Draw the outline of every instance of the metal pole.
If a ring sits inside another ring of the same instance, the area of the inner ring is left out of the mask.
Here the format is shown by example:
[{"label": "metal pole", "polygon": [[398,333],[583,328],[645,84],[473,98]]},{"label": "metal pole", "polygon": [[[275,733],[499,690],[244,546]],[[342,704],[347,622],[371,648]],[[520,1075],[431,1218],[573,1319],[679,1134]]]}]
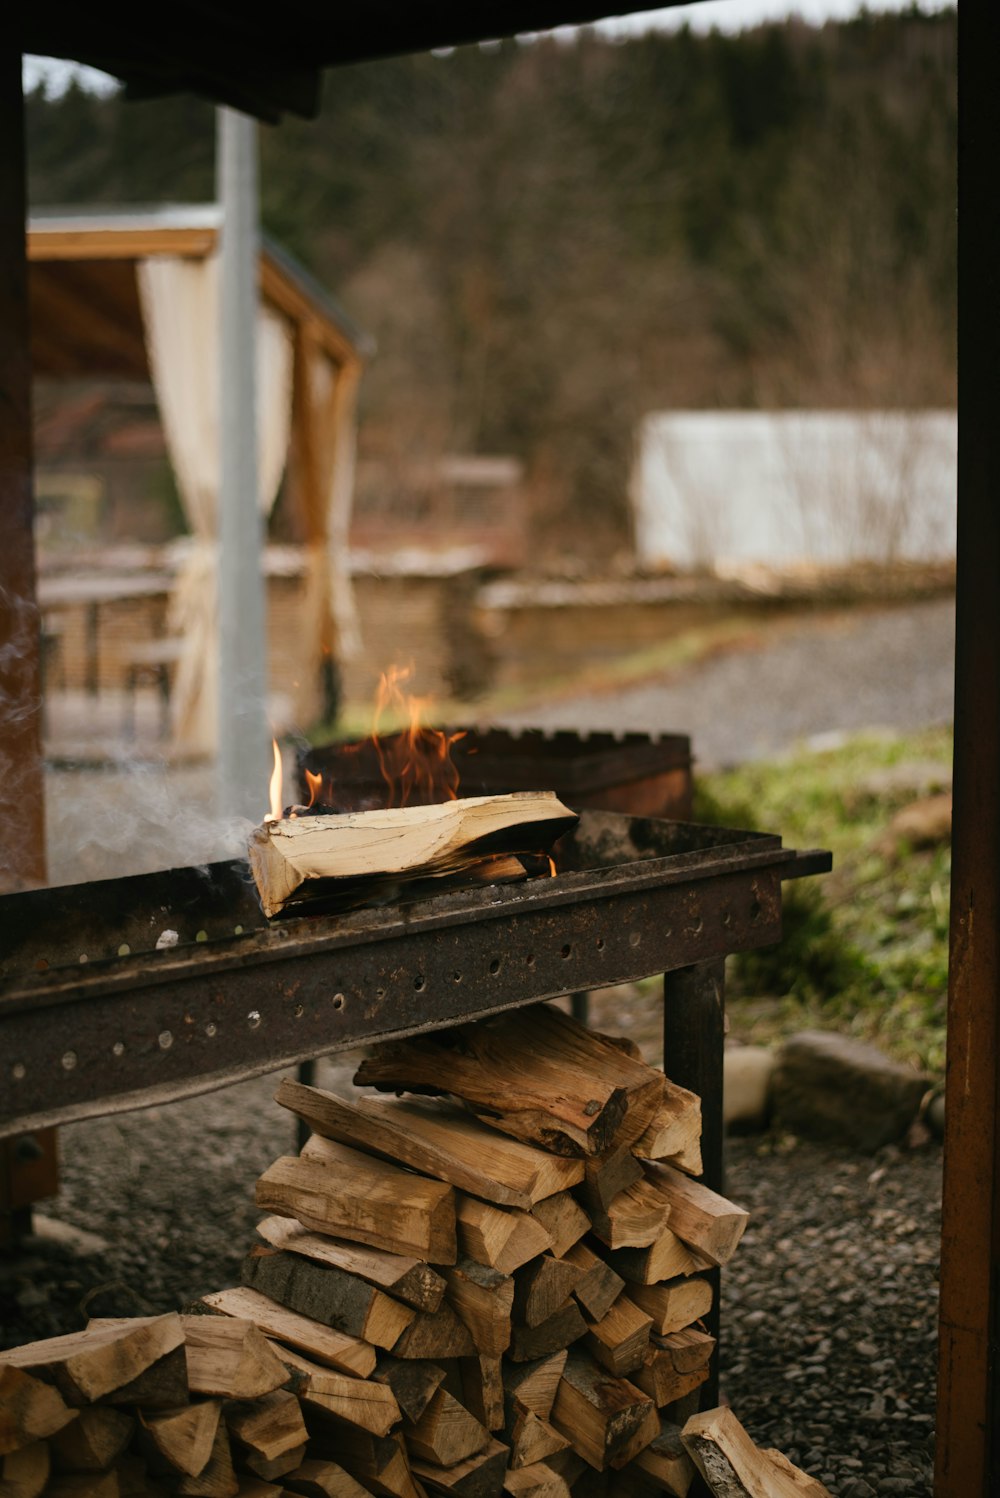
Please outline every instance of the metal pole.
[{"label": "metal pole", "polygon": [[217,799],[220,813],[259,819],[266,805],[268,755],[265,596],[262,562],[264,533],[258,502],[256,422],[256,337],[259,265],[257,122],[228,108],[217,110],[219,194],[223,211],[220,274],[220,462],[218,590],[219,645]]}]

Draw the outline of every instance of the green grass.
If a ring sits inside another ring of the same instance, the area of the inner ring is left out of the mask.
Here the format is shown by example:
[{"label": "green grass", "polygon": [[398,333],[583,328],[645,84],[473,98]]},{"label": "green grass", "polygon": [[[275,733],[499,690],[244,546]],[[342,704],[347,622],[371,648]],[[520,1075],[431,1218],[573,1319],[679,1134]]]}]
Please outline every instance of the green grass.
[{"label": "green grass", "polygon": [[874,1041],[891,1054],[940,1075],[944,1068],[950,846],[889,851],[882,840],[892,815],[915,796],[911,789],[877,786],[878,773],[910,762],[940,767],[943,782],[950,775],[951,731],[940,729],[909,736],[861,735],[822,753],[800,752],[782,760],[704,777],[697,786],[697,819],[778,831],[788,846],[829,848],[834,854],[834,873],[785,886],[785,936],[779,945],[734,959],[730,967],[731,1023],[736,1034],[766,1041],[807,1024],[837,1029]]}]

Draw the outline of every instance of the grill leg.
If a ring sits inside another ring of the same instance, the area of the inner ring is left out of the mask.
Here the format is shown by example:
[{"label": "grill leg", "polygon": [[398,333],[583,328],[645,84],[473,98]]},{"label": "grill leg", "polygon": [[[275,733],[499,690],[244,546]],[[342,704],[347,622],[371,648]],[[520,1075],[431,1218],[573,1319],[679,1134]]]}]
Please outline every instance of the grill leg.
[{"label": "grill leg", "polygon": [[[316,1059],[310,1059],[299,1063],[297,1070],[297,1080],[304,1085],[315,1086],[317,1074]],[[311,1132],[309,1125],[303,1119],[297,1119],[296,1134],[297,1146],[300,1151],[308,1140]]]},{"label": "grill leg", "polygon": [[[715,959],[667,973],[664,978],[664,1070],[672,1081],[698,1094],[702,1101],[703,1183],[720,1193],[723,1189],[723,1123],[722,1102],[725,1013],[724,979],[725,959]],[[707,1275],[713,1285],[713,1307],[705,1322],[708,1330],[717,1340],[708,1381],[700,1387],[701,1409],[714,1408],[718,1403],[719,1386],[718,1361],[720,1274],[717,1269]]]}]

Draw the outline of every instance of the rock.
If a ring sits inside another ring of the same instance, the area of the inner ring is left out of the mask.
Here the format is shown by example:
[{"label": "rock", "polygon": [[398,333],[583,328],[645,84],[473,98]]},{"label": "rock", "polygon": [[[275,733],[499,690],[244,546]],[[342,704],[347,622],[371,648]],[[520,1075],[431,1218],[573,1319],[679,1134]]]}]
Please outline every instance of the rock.
[{"label": "rock", "polygon": [[887,857],[898,856],[904,849],[917,850],[930,848],[948,843],[951,838],[952,812],[952,797],[950,791],[911,802],[896,814],[875,843],[876,850]]},{"label": "rock", "polygon": [[945,1124],[945,1096],[944,1092],[939,1092],[931,1100],[926,1111],[926,1121],[933,1135],[938,1139],[943,1139]]},{"label": "rock", "polygon": [[727,1047],[724,1057],[723,1115],[726,1128],[735,1132],[749,1133],[762,1131],[766,1127],[769,1110],[769,1087],[775,1060],[774,1053],[767,1047],[740,1045]]},{"label": "rock", "polygon": [[771,1100],[774,1125],[781,1130],[817,1139],[836,1140],[870,1152],[903,1138],[916,1115],[928,1086],[928,1078],[891,1060],[868,1044],[832,1032],[804,1031],[790,1038],[780,1050],[771,1080]]}]

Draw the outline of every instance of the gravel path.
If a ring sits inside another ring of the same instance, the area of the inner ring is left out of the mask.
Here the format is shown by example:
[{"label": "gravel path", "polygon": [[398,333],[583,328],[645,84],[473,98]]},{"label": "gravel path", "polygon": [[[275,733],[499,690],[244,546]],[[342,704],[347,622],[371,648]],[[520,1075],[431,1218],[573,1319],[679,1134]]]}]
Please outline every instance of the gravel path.
[{"label": "gravel path", "polygon": [[657,680],[600,695],[561,700],[504,718],[505,725],[598,730],[688,733],[699,766],[716,768],[785,751],[798,740],[870,728],[913,730],[951,721],[953,708],[954,602],[946,599],[881,610],[858,610],[802,617],[766,626],[758,639]]},{"label": "gravel path", "polygon": [[[939,1247],[940,1151],[934,1144],[912,1152],[889,1149],[874,1158],[768,1138],[729,1142],[727,1192],[751,1210],[751,1225],[724,1279],[722,1366],[724,1393],[759,1443],[777,1446],[827,1483],[835,1498],[931,1494],[937,1266]],[[59,1198],[44,1209],[65,1223],[102,1235],[107,1244],[95,1253],[39,1236],[19,1259],[0,1262],[0,1345],[10,1345],[78,1327],[88,1315],[138,1314],[173,1308],[236,1279],[241,1258],[254,1233],[253,1180],[269,1163],[294,1145],[291,1119],[271,1102],[275,1078],[263,1078],[219,1093],[151,1110],[62,1129],[63,1178]],[[953,606],[937,602],[902,609],[812,619],[768,634],[762,649],[727,654],[663,681],[525,716],[534,725],[690,731],[700,763],[717,764],[785,749],[794,739],[865,727],[917,728],[951,718]]]}]

